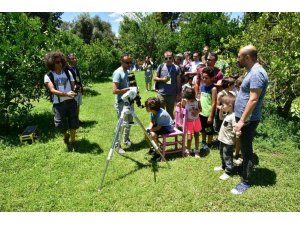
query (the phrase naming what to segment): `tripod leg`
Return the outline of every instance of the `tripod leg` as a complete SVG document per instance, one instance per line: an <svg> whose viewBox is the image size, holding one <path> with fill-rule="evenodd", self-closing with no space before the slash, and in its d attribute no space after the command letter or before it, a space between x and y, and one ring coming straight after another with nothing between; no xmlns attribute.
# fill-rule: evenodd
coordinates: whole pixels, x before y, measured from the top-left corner
<svg viewBox="0 0 300 225"><path fill-rule="evenodd" d="M101 190L104 180L109 163L111 159L116 146L118 140L120 135L119 136L121 125L122 127L123 119L124 115L121 115L120 120L119 118L117 126L115 132L115 133L111 147L109 152L107 158L106 164L103 172L102 177L98 191L102 191Z"/></svg>
<svg viewBox="0 0 300 225"><path fill-rule="evenodd" d="M160 154L160 155L162 158L167 164L170 169L170 165L169 164L161 152L159 147L158 146L146 130L145 128L135 113L132 110L132 113L133 117L140 126L142 129L144 133L154 148L157 153Z"/></svg>

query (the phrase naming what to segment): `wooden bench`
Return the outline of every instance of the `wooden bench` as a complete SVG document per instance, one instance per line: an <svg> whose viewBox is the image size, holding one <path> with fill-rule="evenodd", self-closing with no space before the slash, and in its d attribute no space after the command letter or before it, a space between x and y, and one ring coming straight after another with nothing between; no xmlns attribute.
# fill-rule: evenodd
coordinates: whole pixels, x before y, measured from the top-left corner
<svg viewBox="0 0 300 225"><path fill-rule="evenodd" d="M27 126L23 132L23 133L19 135L19 136L21 143L25 142L29 142L27 143L32 144L35 140L37 137L36 131L38 126L36 125L32 125L34 126Z"/></svg>

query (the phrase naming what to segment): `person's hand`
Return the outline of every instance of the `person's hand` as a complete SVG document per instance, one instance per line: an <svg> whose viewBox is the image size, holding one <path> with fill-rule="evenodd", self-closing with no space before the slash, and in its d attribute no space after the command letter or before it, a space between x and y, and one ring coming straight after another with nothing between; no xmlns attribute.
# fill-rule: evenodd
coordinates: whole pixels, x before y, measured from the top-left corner
<svg viewBox="0 0 300 225"><path fill-rule="evenodd" d="M169 77L164 77L163 80L163 82L167 83L171 78Z"/></svg>
<svg viewBox="0 0 300 225"><path fill-rule="evenodd" d="M238 124L237 122L234 128L234 132L235 130L236 134L240 134L241 132L242 127L244 126L244 122L240 120L239 119Z"/></svg>
<svg viewBox="0 0 300 225"><path fill-rule="evenodd" d="M207 124L212 124L213 123L213 119L210 117L208 117L207 122Z"/></svg>
<svg viewBox="0 0 300 225"><path fill-rule="evenodd" d="M69 97L75 98L74 97L78 94L73 91L70 91L65 94Z"/></svg>

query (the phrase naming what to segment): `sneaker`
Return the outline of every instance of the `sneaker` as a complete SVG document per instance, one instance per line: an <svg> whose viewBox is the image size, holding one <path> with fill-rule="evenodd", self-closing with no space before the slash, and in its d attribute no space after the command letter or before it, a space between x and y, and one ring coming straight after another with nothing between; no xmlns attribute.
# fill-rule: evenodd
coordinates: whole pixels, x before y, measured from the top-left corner
<svg viewBox="0 0 300 225"><path fill-rule="evenodd" d="M250 188L250 185L247 184L243 182L242 182L238 184L235 188L231 190L231 193L234 194L238 195L239 194L243 194L246 190Z"/></svg>
<svg viewBox="0 0 300 225"><path fill-rule="evenodd" d="M185 151L185 156L190 156L190 152L187 148Z"/></svg>
<svg viewBox="0 0 300 225"><path fill-rule="evenodd" d="M160 154L155 153L151 159L152 162L159 162L162 160L162 156L161 158Z"/></svg>
<svg viewBox="0 0 300 225"><path fill-rule="evenodd" d="M199 150L195 150L195 158L200 158L200 151Z"/></svg>
<svg viewBox="0 0 300 225"><path fill-rule="evenodd" d="M223 173L219 178L222 180L226 180L230 178L230 175L226 174L228 173Z"/></svg>
<svg viewBox="0 0 300 225"><path fill-rule="evenodd" d="M69 145L67 144L71 143L69 142L70 134L67 133L63 140L65 144Z"/></svg>
<svg viewBox="0 0 300 225"><path fill-rule="evenodd" d="M214 171L223 171L224 169L220 166L218 167L214 167Z"/></svg>
<svg viewBox="0 0 300 225"><path fill-rule="evenodd" d="M154 155L155 153L154 147L150 147L149 151L148 152L149 155Z"/></svg>
<svg viewBox="0 0 300 225"><path fill-rule="evenodd" d="M119 146L117 150L116 150L119 154L123 154L127 152L126 151L120 147Z"/></svg>
<svg viewBox="0 0 300 225"><path fill-rule="evenodd" d="M206 151L209 151L210 149L208 145L204 144L203 148L202 149Z"/></svg>
<svg viewBox="0 0 300 225"><path fill-rule="evenodd" d="M130 147L132 143L131 142L129 139L125 141L124 140L124 144L128 147Z"/></svg>

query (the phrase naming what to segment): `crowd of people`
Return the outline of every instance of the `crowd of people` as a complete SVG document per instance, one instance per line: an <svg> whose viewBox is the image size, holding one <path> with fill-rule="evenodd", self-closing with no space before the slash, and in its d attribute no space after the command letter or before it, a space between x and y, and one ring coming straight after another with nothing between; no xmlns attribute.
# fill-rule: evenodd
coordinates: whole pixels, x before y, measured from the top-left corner
<svg viewBox="0 0 300 225"><path fill-rule="evenodd" d="M154 81L155 96L150 97L145 103L146 109L150 114L150 123L148 129L149 133L155 142L160 134L173 133L174 107L179 106L187 109L187 139L185 155L199 158L209 152L214 140L213 138L216 133L220 154L220 166L215 167L214 171L223 171L220 180L226 180L235 174L236 166L240 166L242 170L241 182L230 192L234 194L243 194L250 186L250 178L253 166L253 142L255 131L261 119L261 109L268 84L268 77L266 72L257 60L257 50L255 46L249 45L239 49L237 60L238 66L247 70L245 75L232 74L224 76L223 72L216 65L218 58L217 54L209 51L208 46L204 46L201 57L198 52L173 55L172 51L165 51L164 56L164 62L158 66L153 77L153 61L151 57L147 56L142 67L145 72L145 87L147 92L152 90L152 81ZM45 55L45 63L49 71L44 77L44 82L51 96L53 107L55 127L59 128L63 135L63 140L70 151L75 151L77 147L76 140L76 131L80 124L79 113L82 102L83 88L75 54L71 53L66 56L60 52L51 52ZM132 64L132 57L128 54L121 55L120 66L112 74L112 92L115 96L115 111L119 120L125 104L122 97L130 88L128 77ZM126 146L131 147L130 130L133 119L131 114L126 114L124 121L124 133L123 142ZM125 150L121 148L122 143L116 143L116 149L120 154L124 154ZM160 160L160 155L153 153L153 149L149 149L150 154L154 154L152 160ZM195 145L194 151L191 146L193 137Z"/></svg>
<svg viewBox="0 0 300 225"><path fill-rule="evenodd" d="M152 138L157 142L158 135L173 132L174 109L176 105L186 108L188 112L186 154L188 156L193 155L200 159L201 151L208 152L212 146L214 134L217 134L217 140L219 144L221 166L214 167L214 171L223 171L220 180L228 180L236 172L236 166L241 166L242 170L241 182L230 192L234 194L243 194L250 186L250 177L253 167L253 142L255 131L261 119L261 108L268 84L268 77L266 71L258 62L256 46L248 45L239 50L237 61L239 67L247 70L245 75L232 74L224 76L222 70L217 67L218 55L213 52L209 52L208 46L204 46L201 58L198 52L173 55L172 51L165 51L164 56L164 62L157 67L154 77L156 95L148 99L145 104L147 112L151 113L149 129ZM115 105L121 105L121 96L129 90L128 78L127 78L132 59L128 54L121 56L121 65L113 74L113 92L116 96ZM147 56L143 66L145 73L146 92L151 90L153 62L151 58ZM130 146L129 131L130 125L124 135L124 143ZM196 146L193 152L191 145L193 137ZM159 159L159 155L153 155L153 160ZM116 107L118 117L121 109ZM121 153L126 152L120 147Z"/></svg>

